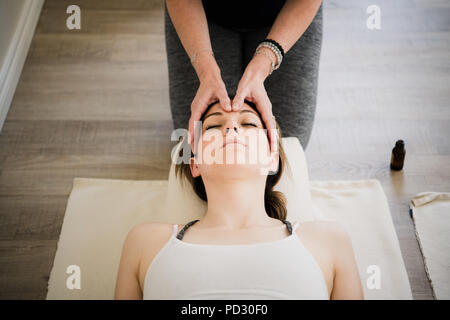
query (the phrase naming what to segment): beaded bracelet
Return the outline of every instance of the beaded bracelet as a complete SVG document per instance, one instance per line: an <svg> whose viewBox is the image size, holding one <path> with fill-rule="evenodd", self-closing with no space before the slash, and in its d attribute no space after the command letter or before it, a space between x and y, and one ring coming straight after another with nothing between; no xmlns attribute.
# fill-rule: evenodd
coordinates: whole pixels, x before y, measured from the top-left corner
<svg viewBox="0 0 450 320"><path fill-rule="evenodd" d="M266 47L273 51L277 58L277 62L273 69L274 70L278 69L282 61L283 57L279 49L273 44L269 42L262 42L257 46L256 51L257 51L262 47Z"/></svg>
<svg viewBox="0 0 450 320"><path fill-rule="evenodd" d="M283 58L284 58L285 53L281 45L276 41L275 40L266 38L266 39L263 40L263 42L269 42L275 45L280 51Z"/></svg>
<svg viewBox="0 0 450 320"><path fill-rule="evenodd" d="M275 70L276 62L274 62L272 57L268 52L261 50L261 47L260 47L258 48L257 48L254 54L254 55L261 54L266 55L264 56L268 57L271 63L271 71L270 69L269 76Z"/></svg>
<svg viewBox="0 0 450 320"><path fill-rule="evenodd" d="M259 48L264 47L266 47L273 51L277 58L277 63L274 67L273 63L271 72L272 74L272 71L278 69L284 57L285 53L281 45L276 41L272 39L267 38L262 41L261 41L256 50L257 51L259 51Z"/></svg>

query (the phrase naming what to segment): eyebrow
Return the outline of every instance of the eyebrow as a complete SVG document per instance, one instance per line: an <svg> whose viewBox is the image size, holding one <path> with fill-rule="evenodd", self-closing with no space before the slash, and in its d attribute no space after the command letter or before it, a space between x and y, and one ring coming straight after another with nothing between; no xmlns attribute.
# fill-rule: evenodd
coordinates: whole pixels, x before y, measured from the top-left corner
<svg viewBox="0 0 450 320"><path fill-rule="evenodd" d="M204 122L208 117L216 115L223 115L223 112L217 111L219 112L214 112L206 116L203 120ZM258 114L255 112L251 110L245 109L244 109L239 112L241 114L247 112L252 113L258 117L259 118Z"/></svg>

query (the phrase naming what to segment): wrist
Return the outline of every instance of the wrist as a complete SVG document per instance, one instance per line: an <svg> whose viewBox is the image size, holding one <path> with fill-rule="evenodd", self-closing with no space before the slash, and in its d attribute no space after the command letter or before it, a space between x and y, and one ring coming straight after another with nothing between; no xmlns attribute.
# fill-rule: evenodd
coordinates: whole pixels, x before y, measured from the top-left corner
<svg viewBox="0 0 450 320"><path fill-rule="evenodd" d="M221 76L220 75L220 70L214 57L208 52L203 52L198 54L198 56L193 66L195 70L199 80L201 81L208 78Z"/></svg>
<svg viewBox="0 0 450 320"><path fill-rule="evenodd" d="M255 77L258 78L263 81L270 75L272 67L272 61L266 56L262 54L255 54L247 66L246 71L251 77Z"/></svg>

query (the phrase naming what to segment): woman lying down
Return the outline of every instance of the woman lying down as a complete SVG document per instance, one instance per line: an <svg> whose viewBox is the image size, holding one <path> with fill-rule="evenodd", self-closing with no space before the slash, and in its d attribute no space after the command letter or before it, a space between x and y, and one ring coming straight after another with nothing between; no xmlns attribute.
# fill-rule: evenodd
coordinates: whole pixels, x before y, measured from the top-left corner
<svg viewBox="0 0 450 320"><path fill-rule="evenodd" d="M218 102L211 104L203 115L201 125L201 136L195 144L195 156L191 154L187 161L176 166L177 177L186 177L196 194L207 203L207 211L202 219L191 221L184 225L161 223L142 223L130 229L123 246L115 291L115 299L363 299L361 283L350 238L343 228L334 221L317 221L300 223L287 220L286 200L282 193L273 190L287 164L281 141L281 131L277 124L277 150L270 150L269 138L259 112L251 102L245 101L241 110L225 112Z"/></svg>

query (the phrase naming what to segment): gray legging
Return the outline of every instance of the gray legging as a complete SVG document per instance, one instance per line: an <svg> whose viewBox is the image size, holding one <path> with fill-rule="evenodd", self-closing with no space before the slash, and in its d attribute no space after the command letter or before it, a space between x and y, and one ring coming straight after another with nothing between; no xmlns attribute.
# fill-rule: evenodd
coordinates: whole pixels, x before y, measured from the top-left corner
<svg viewBox="0 0 450 320"><path fill-rule="evenodd" d="M266 80L264 84L269 98L272 104L272 111L278 122L284 137L297 137L305 151L309 140L313 125L315 113L318 83L318 75L322 38L322 3L315 17L310 25L301 37L286 54L279 69L274 71ZM270 26L254 30L240 30L223 27L208 21L208 25L212 48L224 82L230 97L235 95L239 81L259 42L265 38L270 30ZM190 116L190 107L200 83L188 56L181 43L165 6L165 37L168 62L170 106L174 128L187 128Z"/></svg>

